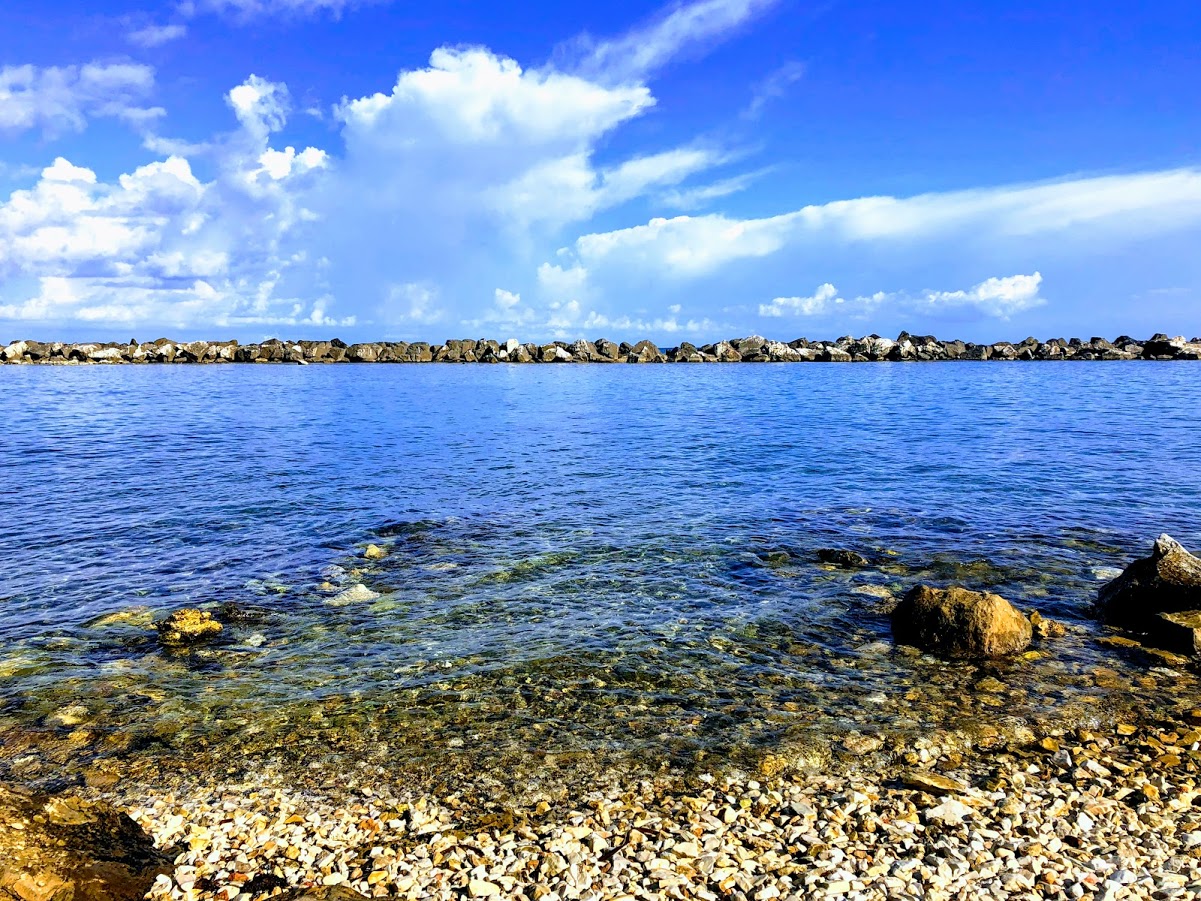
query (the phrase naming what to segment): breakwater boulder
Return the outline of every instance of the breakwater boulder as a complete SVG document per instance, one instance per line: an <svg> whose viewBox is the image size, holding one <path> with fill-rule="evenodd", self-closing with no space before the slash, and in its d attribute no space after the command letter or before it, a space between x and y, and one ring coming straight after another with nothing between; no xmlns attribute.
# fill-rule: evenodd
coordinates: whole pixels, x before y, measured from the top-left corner
<svg viewBox="0 0 1201 901"><path fill-rule="evenodd" d="M1133 561L1118 577L1101 587L1098 596L1098 608L1105 622L1146 636L1148 642L1163 649L1191 655L1201 652L1201 560L1165 533L1155 541L1150 556Z"/></svg>
<svg viewBox="0 0 1201 901"><path fill-rule="evenodd" d="M1014 608L1006 599L994 594L970 591L959 587L941 588L919 585L909 591L892 613L892 629L896 641L949 657L993 657L1009 655L1023 650L1030 644L1033 632L1031 622Z"/></svg>
<svg viewBox="0 0 1201 901"><path fill-rule="evenodd" d="M0 363L84 364L359 363L650 363L673 362L702 363L760 362L773 363L833 362L1033 361L1140 360L1201 360L1201 338L1169 337L1161 332L1142 342L1125 335L1109 340L1102 337L1040 340L1030 336L1017 343L1006 341L978 344L901 332L895 339L872 334L860 337L848 335L832 340L795 339L787 342L754 335L699 345L687 341L665 349L651 341L617 342L602 338L540 344L479 338L450 338L441 343L380 341L349 344L339 339L287 341L276 338L242 346L236 341L174 341L166 338L140 343L61 343L21 339L0 345Z"/></svg>
<svg viewBox="0 0 1201 901"><path fill-rule="evenodd" d="M155 848L149 836L129 817L104 802L87 801L71 795L50 796L28 792L15 787L0 785L0 901L140 901L158 876L172 873L171 859Z"/></svg>

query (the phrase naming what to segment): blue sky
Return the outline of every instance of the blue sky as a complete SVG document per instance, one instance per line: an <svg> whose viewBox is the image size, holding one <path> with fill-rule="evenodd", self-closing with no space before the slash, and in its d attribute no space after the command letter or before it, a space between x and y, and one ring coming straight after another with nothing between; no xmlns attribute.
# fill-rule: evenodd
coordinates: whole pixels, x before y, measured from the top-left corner
<svg viewBox="0 0 1201 901"><path fill-rule="evenodd" d="M908 331L968 339L1201 332L1201 6L1193 2L928 3L711 0L595 4L296 0L188 0L160 5L8 2L0 10L0 338L325 337L441 340L450 336L655 338L661 345L755 333L784 339Z"/></svg>

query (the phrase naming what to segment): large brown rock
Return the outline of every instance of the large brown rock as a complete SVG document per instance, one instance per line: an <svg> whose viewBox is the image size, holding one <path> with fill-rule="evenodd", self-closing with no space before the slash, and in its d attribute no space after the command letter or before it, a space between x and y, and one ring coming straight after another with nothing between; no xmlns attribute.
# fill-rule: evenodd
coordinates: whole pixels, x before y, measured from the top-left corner
<svg viewBox="0 0 1201 901"><path fill-rule="evenodd" d="M1008 655L1025 649L1032 639L1031 623L1005 599L995 594L976 592L957 587L942 589L919 585L908 592L892 614L892 630L897 641L947 656L962 657L988 657Z"/></svg>
<svg viewBox="0 0 1201 901"><path fill-rule="evenodd" d="M69 795L47 796L0 785L0 901L139 901L147 892L158 875L172 873L171 859L154 847L150 838L132 819L104 802L91 802Z"/></svg>
<svg viewBox="0 0 1201 901"><path fill-rule="evenodd" d="M1135 561L1119 576L1101 588L1098 597L1100 612L1106 622L1136 631L1153 631L1159 614L1201 609L1201 561L1165 533L1156 540L1150 556Z"/></svg>

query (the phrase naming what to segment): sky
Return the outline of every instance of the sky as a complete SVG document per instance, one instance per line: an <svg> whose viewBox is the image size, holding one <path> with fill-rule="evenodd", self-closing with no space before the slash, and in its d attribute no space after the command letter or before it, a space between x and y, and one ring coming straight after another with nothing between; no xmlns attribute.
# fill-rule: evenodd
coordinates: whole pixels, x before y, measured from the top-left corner
<svg viewBox="0 0 1201 901"><path fill-rule="evenodd" d="M537 0L442 0L184 0L162 3L8 0L0 6L0 339L97 340L290 337L359 340L650 338L664 346L756 334L784 340L908 332L975 340L1201 333L1201 5L1192 0L1136 4L1115 0L898 3L881 0L690 0L575 4Z"/></svg>

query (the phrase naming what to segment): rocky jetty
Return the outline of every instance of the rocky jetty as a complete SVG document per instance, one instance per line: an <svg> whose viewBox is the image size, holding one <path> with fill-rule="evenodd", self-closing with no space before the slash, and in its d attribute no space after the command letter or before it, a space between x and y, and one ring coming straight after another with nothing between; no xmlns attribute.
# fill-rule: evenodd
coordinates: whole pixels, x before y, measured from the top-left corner
<svg viewBox="0 0 1201 901"><path fill-rule="evenodd" d="M1033 629L1030 620L1020 614L1007 600L995 594L976 592L958 587L941 589L920 584L907 593L892 615L893 634L899 642L951 657L993 657L1011 654L1025 649L1032 639Z"/></svg>
<svg viewBox="0 0 1201 901"><path fill-rule="evenodd" d="M47 796L0 785L0 901L139 901L151 888L156 878L174 872L170 857L155 848L149 836L129 817L106 803L86 800L71 795Z"/></svg>
<svg viewBox="0 0 1201 901"><path fill-rule="evenodd" d="M1145 635L1147 642L1166 650L1191 656L1201 652L1201 559L1188 552L1181 544L1165 534L1156 539L1150 556L1135 561L1119 576L1102 587L1098 596L1098 607L1106 623Z"/></svg>
<svg viewBox="0 0 1201 901"><path fill-rule="evenodd" d="M449 339L439 344L424 342L376 342L349 344L338 339L290 341L275 339L244 345L234 341L174 341L164 338L142 343L71 343L16 340L0 348L1 363L85 364L244 363L658 363L952 361L1173 360L1201 360L1201 336L1188 340L1159 333L1144 341L1121 335L1112 341L1100 337L1039 340L1031 336L1015 344L1007 341L981 344L901 333L895 340L874 335L812 341L803 337L785 343L752 335L698 346L687 342L665 349L646 339L632 344L601 339L540 344L486 339Z"/></svg>

